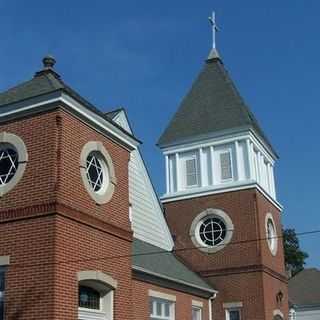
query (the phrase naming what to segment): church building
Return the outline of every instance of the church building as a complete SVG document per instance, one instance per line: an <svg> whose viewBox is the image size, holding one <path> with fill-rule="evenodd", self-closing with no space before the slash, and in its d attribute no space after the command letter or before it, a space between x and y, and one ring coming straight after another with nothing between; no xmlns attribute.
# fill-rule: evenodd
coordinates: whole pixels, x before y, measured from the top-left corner
<svg viewBox="0 0 320 320"><path fill-rule="evenodd" d="M278 158L277 154L230 78L222 59L214 46L196 78L158 142L164 158L166 193L159 198L154 189L139 147L141 141L134 135L124 108L102 112L64 82L55 67L56 60L51 56L43 58L43 66L31 79L0 94L0 320L276 320L288 319L288 295L281 235L281 206L276 197L274 167Z"/></svg>

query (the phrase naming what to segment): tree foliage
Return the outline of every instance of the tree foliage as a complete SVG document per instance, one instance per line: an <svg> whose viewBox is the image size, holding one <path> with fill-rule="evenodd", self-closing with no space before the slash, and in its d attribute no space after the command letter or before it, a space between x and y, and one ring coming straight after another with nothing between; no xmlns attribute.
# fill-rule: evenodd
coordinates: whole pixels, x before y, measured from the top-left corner
<svg viewBox="0 0 320 320"><path fill-rule="evenodd" d="M285 264L288 271L291 272L292 276L304 269L305 261L308 257L309 255L305 252L300 249L299 240L296 234L295 229L283 229L283 240L285 260Z"/></svg>

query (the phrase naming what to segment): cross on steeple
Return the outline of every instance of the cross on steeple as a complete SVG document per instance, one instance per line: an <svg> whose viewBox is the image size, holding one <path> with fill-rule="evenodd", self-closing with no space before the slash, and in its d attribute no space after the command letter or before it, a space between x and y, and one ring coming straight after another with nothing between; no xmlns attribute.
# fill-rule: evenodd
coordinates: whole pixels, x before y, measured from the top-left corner
<svg viewBox="0 0 320 320"><path fill-rule="evenodd" d="M212 15L212 16L208 18L212 27L212 49L216 49L216 33L218 30L218 28L216 22L215 13L213 10Z"/></svg>
<svg viewBox="0 0 320 320"><path fill-rule="evenodd" d="M207 62L209 62L217 60L217 59L221 61L220 58L219 54L216 48L216 33L218 30L218 28L216 22L215 13L213 10L211 18L210 16L209 19L209 20L212 27L212 48L207 59Z"/></svg>

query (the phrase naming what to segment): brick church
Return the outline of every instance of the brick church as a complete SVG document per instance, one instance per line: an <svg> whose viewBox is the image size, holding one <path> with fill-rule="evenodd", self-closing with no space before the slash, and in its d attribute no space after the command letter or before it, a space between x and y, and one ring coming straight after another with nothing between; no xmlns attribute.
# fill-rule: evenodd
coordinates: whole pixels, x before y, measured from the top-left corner
<svg viewBox="0 0 320 320"><path fill-rule="evenodd" d="M11 320L77 320L283 320L288 318L288 297L281 236L281 207L276 197L274 170L277 154L233 83L218 52L213 48L204 64L201 71L157 143L164 155L166 192L159 200L151 182L139 148L140 140L133 134L125 109L119 109L105 113L98 109L65 83L55 68L55 59L49 55L43 59L43 67L29 80L0 94L0 319Z"/></svg>

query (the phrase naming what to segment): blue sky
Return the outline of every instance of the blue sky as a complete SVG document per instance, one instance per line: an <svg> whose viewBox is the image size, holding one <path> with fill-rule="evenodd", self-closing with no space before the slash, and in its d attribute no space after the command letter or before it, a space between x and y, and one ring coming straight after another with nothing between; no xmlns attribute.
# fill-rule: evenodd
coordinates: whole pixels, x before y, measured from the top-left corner
<svg viewBox="0 0 320 320"><path fill-rule="evenodd" d="M318 184L320 180L319 121L320 115L319 92L320 57L319 26L320 2L315 0L301 1L290 0L248 1L166 1L96 1L29 1L1 0L0 5L0 91L4 90L31 77L41 66L41 58L49 52L57 58L56 67L66 82L100 108L107 111L122 105L127 109L135 134L144 142L142 150L155 185L160 195L164 189L164 161L155 143L201 68L211 46L211 35L207 17L215 9L220 30L217 41L218 48L226 66L246 101L259 120L263 128L280 155L277 170L278 199L284 206L283 221L286 227L294 227L299 232L320 229L318 202L320 194ZM309 252L308 266L320 266L320 256L317 243L320 239L318 235L300 237L302 248Z"/></svg>

